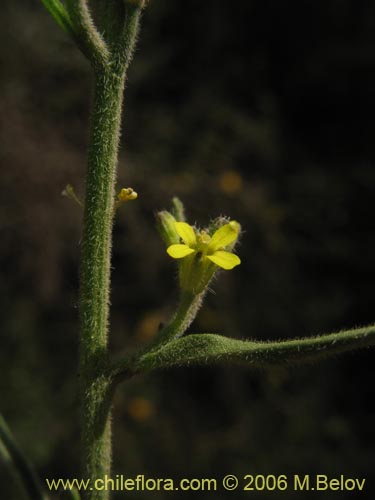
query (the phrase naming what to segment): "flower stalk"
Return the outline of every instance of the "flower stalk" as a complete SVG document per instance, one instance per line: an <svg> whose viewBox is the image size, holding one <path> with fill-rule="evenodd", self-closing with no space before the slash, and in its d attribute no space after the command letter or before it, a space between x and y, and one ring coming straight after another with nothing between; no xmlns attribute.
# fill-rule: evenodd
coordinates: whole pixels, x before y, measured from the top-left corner
<svg viewBox="0 0 375 500"><path fill-rule="evenodd" d="M181 337L187 330L195 318L203 302L205 291L198 294L195 294L187 292L182 292L178 306L170 322L159 331L154 344L148 348L152 351L156 346L158 347L163 344L167 343L174 339Z"/></svg>

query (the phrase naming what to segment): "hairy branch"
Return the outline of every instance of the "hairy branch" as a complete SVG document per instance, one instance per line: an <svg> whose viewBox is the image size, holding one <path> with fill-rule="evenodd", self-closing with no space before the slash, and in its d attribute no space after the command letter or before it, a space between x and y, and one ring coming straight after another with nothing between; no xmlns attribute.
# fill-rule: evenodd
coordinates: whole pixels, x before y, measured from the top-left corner
<svg viewBox="0 0 375 500"><path fill-rule="evenodd" d="M82 51L92 63L102 66L108 62L110 56L108 48L103 38L95 26L86 0L66 0L66 5L71 19L73 23L77 43Z"/></svg>
<svg viewBox="0 0 375 500"><path fill-rule="evenodd" d="M113 62L115 69L119 69L126 72L127 69L132 59L137 39L139 24L142 8L142 6L137 2L133 3L128 0L124 3L123 21L115 40L113 51Z"/></svg>

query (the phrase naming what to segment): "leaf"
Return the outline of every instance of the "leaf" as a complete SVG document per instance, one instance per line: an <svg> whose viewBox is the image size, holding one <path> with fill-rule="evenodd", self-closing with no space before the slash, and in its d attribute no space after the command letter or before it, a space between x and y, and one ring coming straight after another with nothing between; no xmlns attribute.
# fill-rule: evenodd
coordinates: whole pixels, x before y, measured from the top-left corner
<svg viewBox="0 0 375 500"><path fill-rule="evenodd" d="M135 371L149 371L162 368L180 367L191 365L201 365L234 362L243 363L252 368L266 368L274 365L308 363L336 354L359 348L375 345L375 325L363 328L355 329L315 337L274 342L263 342L233 339L214 334L193 334L170 342L157 350L153 350L140 356L133 367Z"/></svg>
<svg viewBox="0 0 375 500"><path fill-rule="evenodd" d="M40 0L52 16L60 27L67 33L71 35L75 36L75 32L69 15L64 6L59 0Z"/></svg>
<svg viewBox="0 0 375 500"><path fill-rule="evenodd" d="M27 459L23 454L16 443L12 434L1 414L0 415L0 456L9 467L30 499L35 500L47 500L47 497L44 492L41 484L34 469Z"/></svg>

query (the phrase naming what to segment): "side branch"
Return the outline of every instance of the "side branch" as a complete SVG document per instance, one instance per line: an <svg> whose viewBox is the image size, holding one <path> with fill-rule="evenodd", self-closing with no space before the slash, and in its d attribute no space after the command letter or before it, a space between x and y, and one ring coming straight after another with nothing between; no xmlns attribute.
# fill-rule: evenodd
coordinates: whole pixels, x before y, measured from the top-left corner
<svg viewBox="0 0 375 500"><path fill-rule="evenodd" d="M158 349L149 351L132 360L124 360L122 365L118 362L114 371L116 379L121 381L121 373L139 373L152 371L157 369L188 366L193 365L203 365L233 362L245 364L252 368L262 369L277 365L290 365L314 362L327 357L360 348L375 346L375 324L367 327L339 332L315 337L272 342L245 341L226 337L214 334L192 334L177 340L173 340Z"/></svg>
<svg viewBox="0 0 375 500"><path fill-rule="evenodd" d="M124 16L123 23L119 30L119 33L115 40L113 54L113 63L116 69L122 71L126 71L132 59L132 58L137 40L139 25L143 4L138 0L125 0L124 5Z"/></svg>
<svg viewBox="0 0 375 500"><path fill-rule="evenodd" d="M110 56L108 48L103 38L95 26L86 0L66 0L67 9L75 29L77 43L82 51L92 63L97 63L101 66L105 65L109 60Z"/></svg>

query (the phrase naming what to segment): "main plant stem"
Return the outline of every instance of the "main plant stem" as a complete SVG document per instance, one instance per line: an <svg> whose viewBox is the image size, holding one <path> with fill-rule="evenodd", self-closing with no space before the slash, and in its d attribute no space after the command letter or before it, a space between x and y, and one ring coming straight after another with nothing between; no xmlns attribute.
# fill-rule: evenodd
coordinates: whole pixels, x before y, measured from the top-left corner
<svg viewBox="0 0 375 500"><path fill-rule="evenodd" d="M101 68L95 72L93 106L89 146L82 244L80 287L80 309L81 331L80 356L80 380L82 411L82 460L83 476L93 482L110 474L111 456L111 430L110 417L111 395L110 381L106 375L108 362L107 346L110 286L110 271L113 211L118 149L119 144L124 82L125 74L112 73L109 69ZM84 498L92 500L105 500L109 498L109 492L94 490L82 494Z"/></svg>

